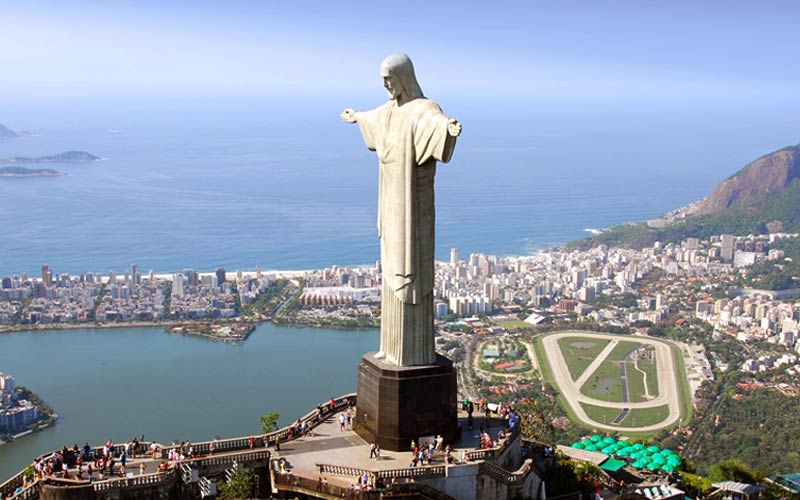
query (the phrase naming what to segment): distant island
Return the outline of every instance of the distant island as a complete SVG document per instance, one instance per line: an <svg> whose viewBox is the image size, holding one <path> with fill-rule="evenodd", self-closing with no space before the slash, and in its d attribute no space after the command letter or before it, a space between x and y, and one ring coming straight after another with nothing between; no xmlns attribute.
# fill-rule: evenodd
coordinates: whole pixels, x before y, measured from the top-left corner
<svg viewBox="0 0 800 500"><path fill-rule="evenodd" d="M30 132L24 131L16 132L0 124L0 140L4 139L35 135Z"/></svg>
<svg viewBox="0 0 800 500"><path fill-rule="evenodd" d="M84 151L67 151L55 155L36 157L22 157L0 158L0 163L10 164L31 163L87 163L99 160L101 158Z"/></svg>
<svg viewBox="0 0 800 500"><path fill-rule="evenodd" d="M64 174L58 171L51 169L33 169L22 167L18 167L4 167L0 168L0 177L52 177L63 176Z"/></svg>

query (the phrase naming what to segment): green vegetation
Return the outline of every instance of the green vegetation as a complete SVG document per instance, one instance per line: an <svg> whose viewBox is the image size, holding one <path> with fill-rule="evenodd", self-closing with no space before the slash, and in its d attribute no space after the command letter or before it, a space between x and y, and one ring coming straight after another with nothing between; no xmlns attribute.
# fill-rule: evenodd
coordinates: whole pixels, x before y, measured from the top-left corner
<svg viewBox="0 0 800 500"><path fill-rule="evenodd" d="M704 418L694 420L692 427L693 433L686 446L687 457L695 460L701 473L708 474L713 471L713 464L721 463L729 457L737 457L745 464L755 465L769 471L800 471L800 402L799 398L788 396L774 389L760 389L748 391L738 388L736 384L744 378L741 374L735 372L729 374L718 382L719 398L705 411Z"/></svg>
<svg viewBox="0 0 800 500"><path fill-rule="evenodd" d="M735 204L726 209L711 215L688 217L684 222L657 229L651 228L644 222L613 227L599 235L570 243L566 246L586 249L599 244L640 248L651 246L656 241L677 243L689 237L707 239L712 236L726 233L739 235L768 233L767 224L773 227L777 225L784 232L800 232L800 213L797 209L800 204L800 179L795 179L783 190L778 192L763 194Z"/></svg>
<svg viewBox="0 0 800 500"><path fill-rule="evenodd" d="M772 244L770 249L783 250L785 254L783 258L755 264L750 267L742 284L748 287L771 290L782 290L794 288L800 288L800 238L792 238L779 241Z"/></svg>
<svg viewBox="0 0 800 500"><path fill-rule="evenodd" d="M271 412L258 418L262 425L261 434L267 434L273 432L278 429L279 414L275 412Z"/></svg>
<svg viewBox="0 0 800 500"><path fill-rule="evenodd" d="M492 345L497 348L499 354L494 364L484 361L482 357L479 363L480 368L485 371L504 374L517 374L530 371L532 366L525 345L517 339L506 339L498 338L495 344L483 344L481 348L486 348ZM505 363L510 363L514 365L498 369L497 366Z"/></svg>
<svg viewBox="0 0 800 500"><path fill-rule="evenodd" d="M579 378L592 362L608 344L610 340L582 337L578 333L573 337L566 337L558 340L558 345L568 367L573 380Z"/></svg>
<svg viewBox="0 0 800 500"><path fill-rule="evenodd" d="M225 483L220 484L218 498L223 499L237 499L252 498L255 484L255 473L245 467L239 465L234 468L229 481Z"/></svg>
<svg viewBox="0 0 800 500"><path fill-rule="evenodd" d="M295 292L297 291L290 281L286 279L277 279L274 284L267 287L265 291L257 296L255 302L242 306L241 310L242 316L250 317L257 316L268 317L275 313L276 309Z"/></svg>

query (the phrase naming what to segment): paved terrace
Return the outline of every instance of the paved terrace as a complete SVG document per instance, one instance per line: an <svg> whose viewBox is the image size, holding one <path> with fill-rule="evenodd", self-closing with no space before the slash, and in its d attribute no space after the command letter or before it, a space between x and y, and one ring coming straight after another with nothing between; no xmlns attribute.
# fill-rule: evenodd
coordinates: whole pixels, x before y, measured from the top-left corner
<svg viewBox="0 0 800 500"><path fill-rule="evenodd" d="M285 459L287 472L309 478L325 477L332 484L346 486L357 481L357 477L365 471L382 471L391 472L388 476L400 478L429 474L440 475L431 468L443 468L445 464L445 452L437 452L430 465L420 463L416 468L411 468L412 450L396 452L381 449L380 459L370 458L370 444L364 440L349 427L341 430L338 416L347 411L344 409L329 416L308 435L281 444L279 451L270 446L274 458ZM473 430L468 429L466 413L459 416L459 423L462 427L462 437L455 445L451 445L456 464L461 463L462 454L469 461L481 460L496 453L498 449L486 450L478 449L481 423L485 422L484 417L473 417ZM498 432L506 429L506 420L499 418L490 418L487 430L492 438L496 439Z"/></svg>
<svg viewBox="0 0 800 500"><path fill-rule="evenodd" d="M443 476L445 463L444 452L436 453L431 464L410 468L412 450L400 452L381 450L380 460L370 459L369 445L350 428L340 429L339 417L355 403L355 393L337 399L334 405L325 402L299 419L307 421L313 431L306 436L298 436L291 425L266 435L255 435L254 448L250 448L250 436L206 442L192 443L196 458L169 462L170 469L195 460L232 458L246 459L241 453L269 450L273 460L285 458L287 470L293 475L313 479L323 476L333 485L346 487L365 471L376 472L386 483L391 477L400 479L426 475ZM487 423L483 416L473 415L473 429L469 430L466 414L459 414L459 423L462 428L462 437L452 448L452 455L459 464L463 455L468 462L501 455L505 442L492 449L478 450L480 427L482 422L492 438L496 440L498 432L506 429L506 420L499 418L490 418ZM145 471L142 481L155 481L159 465L167 461L169 451L177 446L159 444L154 458L153 453L137 454L136 458L128 457L126 465L128 478L139 478L142 463ZM104 485L119 481L120 459L116 458L113 474L94 472L95 490L106 489ZM0 492L8 496L23 484L23 471L0 485ZM18 498L38 498L38 482L25 485L25 493ZM77 468L71 468L68 473L71 478L77 476ZM47 461L51 453L40 456ZM87 478L85 464L82 477ZM279 441L281 450L275 449ZM118 451L122 444L115 444Z"/></svg>

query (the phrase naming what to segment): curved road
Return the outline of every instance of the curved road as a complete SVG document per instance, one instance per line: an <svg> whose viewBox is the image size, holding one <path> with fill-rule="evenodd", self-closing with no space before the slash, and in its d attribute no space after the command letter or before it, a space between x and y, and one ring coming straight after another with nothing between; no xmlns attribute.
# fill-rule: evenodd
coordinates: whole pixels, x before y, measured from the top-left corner
<svg viewBox="0 0 800 500"><path fill-rule="evenodd" d="M646 337L623 337L606 334L583 332L561 332L547 335L542 338L542 345L549 362L555 382L573 411L580 420L591 427L613 431L646 432L658 430L671 425L680 419L680 395L675 367L671 349L666 343ZM580 388L608 356L620 340L629 340L654 346L659 390L659 395L650 401L634 403L628 402L612 402L595 399L581 394ZM601 407L623 409L641 409L668 405L669 413L666 419L657 424L638 427L624 427L602 424L589 418L580 403ZM558 340L566 337L577 337L610 340L609 344L589 366L577 381L573 381L566 362L558 345Z"/></svg>

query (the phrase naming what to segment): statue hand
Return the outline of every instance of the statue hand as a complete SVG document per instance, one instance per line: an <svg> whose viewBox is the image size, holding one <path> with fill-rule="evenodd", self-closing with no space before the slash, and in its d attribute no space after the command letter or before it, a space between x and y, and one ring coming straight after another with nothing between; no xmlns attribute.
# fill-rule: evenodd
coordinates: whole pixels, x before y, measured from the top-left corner
<svg viewBox="0 0 800 500"><path fill-rule="evenodd" d="M458 137L462 130L462 126L458 120L454 119L450 119L448 123L448 134L454 137Z"/></svg>
<svg viewBox="0 0 800 500"><path fill-rule="evenodd" d="M356 118L356 114L357 114L356 110L355 110L351 108L347 108L341 113L341 117L344 122L350 123L354 123L357 121Z"/></svg>

